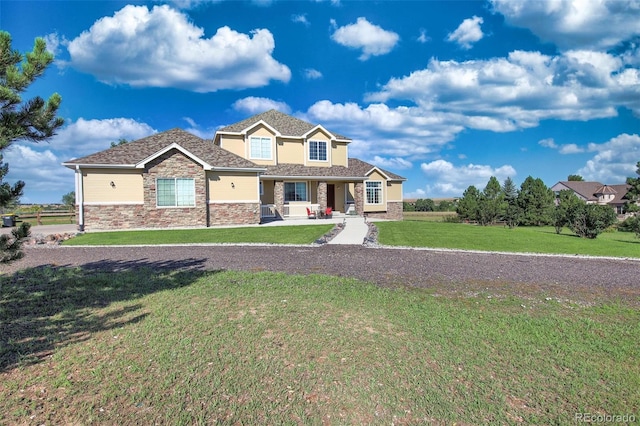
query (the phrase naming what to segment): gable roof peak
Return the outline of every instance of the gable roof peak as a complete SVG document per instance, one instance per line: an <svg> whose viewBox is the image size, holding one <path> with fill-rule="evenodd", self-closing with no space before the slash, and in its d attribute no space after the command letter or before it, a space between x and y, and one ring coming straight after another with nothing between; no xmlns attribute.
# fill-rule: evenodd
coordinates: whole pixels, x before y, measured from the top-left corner
<svg viewBox="0 0 640 426"><path fill-rule="evenodd" d="M243 133L257 124L261 122L266 124L281 135L301 138L305 137L310 131L319 127L325 130L338 139L349 140L351 139L326 129L323 125L313 124L290 115L286 114L274 109L270 110L254 115L234 124L219 129L218 133Z"/></svg>

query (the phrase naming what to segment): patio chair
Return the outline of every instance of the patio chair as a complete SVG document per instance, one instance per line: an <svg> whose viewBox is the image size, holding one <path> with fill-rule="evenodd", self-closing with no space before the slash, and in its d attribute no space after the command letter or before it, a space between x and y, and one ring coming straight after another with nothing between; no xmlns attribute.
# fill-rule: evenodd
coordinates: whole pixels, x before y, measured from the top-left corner
<svg viewBox="0 0 640 426"><path fill-rule="evenodd" d="M332 218L332 207L327 207L325 211L324 216L326 218Z"/></svg>
<svg viewBox="0 0 640 426"><path fill-rule="evenodd" d="M306 209L307 213L308 219L317 219L317 215L315 211L309 210L311 209L307 207Z"/></svg>

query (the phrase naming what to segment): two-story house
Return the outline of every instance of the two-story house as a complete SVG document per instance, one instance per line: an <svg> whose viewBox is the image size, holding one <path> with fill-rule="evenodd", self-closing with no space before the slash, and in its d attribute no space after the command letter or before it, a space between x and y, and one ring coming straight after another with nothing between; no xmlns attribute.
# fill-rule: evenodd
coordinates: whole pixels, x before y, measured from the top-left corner
<svg viewBox="0 0 640 426"><path fill-rule="evenodd" d="M255 224L268 219L307 216L307 209L325 211L329 206L334 212L402 220L402 177L357 159L348 157L349 138L275 110L271 110L220 129L209 142L179 129L170 130L62 164L75 170L76 209L79 227L86 230L134 228L195 227L236 224Z"/></svg>
<svg viewBox="0 0 640 426"><path fill-rule="evenodd" d="M550 188L557 194L563 190L571 190L583 201L588 204L610 205L618 215L623 214L625 204L630 202L626 195L630 185L626 184L621 184L609 185L594 181L560 181Z"/></svg>

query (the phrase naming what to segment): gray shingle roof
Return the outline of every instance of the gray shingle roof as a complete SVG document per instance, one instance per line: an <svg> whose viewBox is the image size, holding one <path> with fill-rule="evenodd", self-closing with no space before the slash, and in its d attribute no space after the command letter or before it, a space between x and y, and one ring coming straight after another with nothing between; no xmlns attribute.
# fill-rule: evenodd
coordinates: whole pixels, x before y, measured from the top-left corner
<svg viewBox="0 0 640 426"><path fill-rule="evenodd" d="M599 182L591 181L561 181L560 183L580 195L588 201L598 201L596 194L615 194L614 199L609 204L625 203L623 199L626 195L629 186L627 184L605 185Z"/></svg>
<svg viewBox="0 0 640 426"><path fill-rule="evenodd" d="M348 161L349 169L353 171L357 171L358 175L364 175L368 172L373 168L376 167L392 180L406 180L406 178L371 164L355 158L349 158Z"/></svg>
<svg viewBox="0 0 640 426"><path fill-rule="evenodd" d="M262 168L254 163L221 148L208 141L202 139L179 128L175 128L164 132L159 133L125 144L116 146L106 150L80 158L71 160L63 163L68 166L79 165L95 165L130 166L138 163L152 156L173 143L177 144L201 160L214 167L237 168Z"/></svg>
<svg viewBox="0 0 640 426"><path fill-rule="evenodd" d="M306 166L299 164L281 164L274 166L268 166L266 172L261 176L270 177L309 177L362 178L363 180L367 178L367 173L376 166L354 158L349 158L349 167L340 166L326 167L320 167ZM380 170L392 180L405 180L405 178L378 167L376 167Z"/></svg>
<svg viewBox="0 0 640 426"><path fill-rule="evenodd" d="M302 137L305 133L318 126L280 112L273 109L268 111L258 114L236 123L219 129L218 132L239 133L248 128L261 121L266 123L284 136ZM349 140L351 139L326 129L339 139Z"/></svg>

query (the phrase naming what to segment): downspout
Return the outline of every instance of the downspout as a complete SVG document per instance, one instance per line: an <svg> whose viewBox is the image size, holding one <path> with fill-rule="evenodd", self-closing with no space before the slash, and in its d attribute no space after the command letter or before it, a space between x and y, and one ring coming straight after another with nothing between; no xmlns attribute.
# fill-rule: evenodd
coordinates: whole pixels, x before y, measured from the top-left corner
<svg viewBox="0 0 640 426"><path fill-rule="evenodd" d="M75 183L76 197L76 202L79 206L78 213L78 231L83 232L85 227L84 220L84 208L83 185L83 179L81 170L79 165L76 165Z"/></svg>

